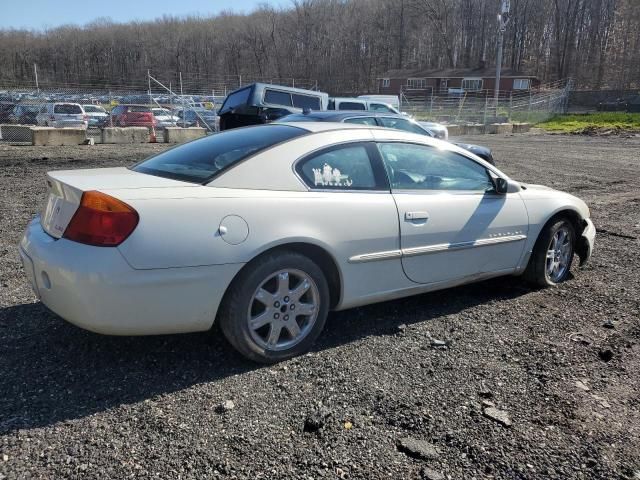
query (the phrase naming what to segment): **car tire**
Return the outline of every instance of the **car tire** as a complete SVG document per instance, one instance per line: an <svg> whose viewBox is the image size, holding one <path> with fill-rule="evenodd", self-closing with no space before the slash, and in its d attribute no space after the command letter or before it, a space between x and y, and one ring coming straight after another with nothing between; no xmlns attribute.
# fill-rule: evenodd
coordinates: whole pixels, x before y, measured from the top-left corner
<svg viewBox="0 0 640 480"><path fill-rule="evenodd" d="M290 251L276 251L257 258L246 266L235 278L225 295L218 314L218 322L225 337L236 350L250 360L261 363L276 363L302 354L309 350L323 329L326 322L330 299L328 283L320 267L306 256Z"/></svg>
<svg viewBox="0 0 640 480"><path fill-rule="evenodd" d="M570 274L570 268L574 257L576 237L575 229L571 221L566 218L558 218L545 225L535 245L524 274L525 279L532 284L543 287L554 286L566 280Z"/></svg>

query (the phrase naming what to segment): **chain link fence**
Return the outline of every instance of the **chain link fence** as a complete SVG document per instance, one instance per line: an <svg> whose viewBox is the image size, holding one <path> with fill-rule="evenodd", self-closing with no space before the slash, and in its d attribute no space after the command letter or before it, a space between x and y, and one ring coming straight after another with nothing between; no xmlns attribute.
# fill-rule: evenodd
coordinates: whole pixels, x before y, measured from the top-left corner
<svg viewBox="0 0 640 480"><path fill-rule="evenodd" d="M573 82L570 79L547 84L528 90L500 91L496 100L494 90L485 90L457 92L446 91L430 94L404 89L401 95L401 109L419 119L451 124L483 124L513 122L524 123L538 123L561 113L566 113Z"/></svg>
<svg viewBox="0 0 640 480"><path fill-rule="evenodd" d="M292 78L265 78L236 76L202 77L185 77L180 73L169 75L154 75L149 71L146 81L126 86L97 85L89 83L58 85L41 81L28 86L7 82L0 82L0 142L27 143L31 141L31 130L17 126L36 126L60 128L82 128L86 130L86 138L98 143L102 142L102 129L109 127L121 127L136 126L147 127L150 134L154 134L158 143L163 141L166 127L203 127L209 134L219 130L219 119L216 113L228 93L248 83L263 82L317 90L317 82Z"/></svg>

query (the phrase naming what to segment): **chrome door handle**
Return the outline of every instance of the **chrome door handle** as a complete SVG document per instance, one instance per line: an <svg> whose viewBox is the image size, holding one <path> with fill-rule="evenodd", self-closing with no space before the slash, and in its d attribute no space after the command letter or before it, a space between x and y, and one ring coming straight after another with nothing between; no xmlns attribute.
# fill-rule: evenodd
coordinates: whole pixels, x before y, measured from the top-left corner
<svg viewBox="0 0 640 480"><path fill-rule="evenodd" d="M422 220L426 220L430 217L429 216L428 212L420 211L415 211L413 212L405 212L405 220L408 221Z"/></svg>

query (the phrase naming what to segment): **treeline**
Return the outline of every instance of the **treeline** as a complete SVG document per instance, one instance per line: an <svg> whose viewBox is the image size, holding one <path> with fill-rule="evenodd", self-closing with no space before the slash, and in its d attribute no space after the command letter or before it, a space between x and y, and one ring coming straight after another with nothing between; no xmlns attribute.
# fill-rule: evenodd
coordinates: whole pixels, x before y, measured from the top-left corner
<svg viewBox="0 0 640 480"><path fill-rule="evenodd" d="M217 77L316 79L322 89L335 93L375 90L375 79L391 68L470 68L495 65L498 0L292 0L291 6L284 8L262 7L248 15L226 13L208 18L184 18L166 17L150 22L114 23L105 18L82 27L64 26L44 31L0 30L0 81L33 82L33 64L37 64L42 81L73 84L118 85L144 84L148 69L164 78L176 78L179 72L205 89ZM592 88L637 88L640 83L640 0L511 0L511 13L505 36L503 66L538 76L544 82L573 76L580 86Z"/></svg>

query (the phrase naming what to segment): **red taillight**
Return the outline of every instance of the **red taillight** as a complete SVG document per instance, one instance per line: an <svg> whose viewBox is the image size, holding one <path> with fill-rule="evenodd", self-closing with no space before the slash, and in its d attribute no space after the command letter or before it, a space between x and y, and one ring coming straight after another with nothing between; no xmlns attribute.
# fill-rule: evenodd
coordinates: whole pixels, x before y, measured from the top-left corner
<svg viewBox="0 0 640 480"><path fill-rule="evenodd" d="M90 191L83 193L80 205L72 218L65 231L63 237L80 243L98 246L116 246L120 244L131 234L138 224L139 218L138 213L131 207L118 199L97 191Z"/></svg>

